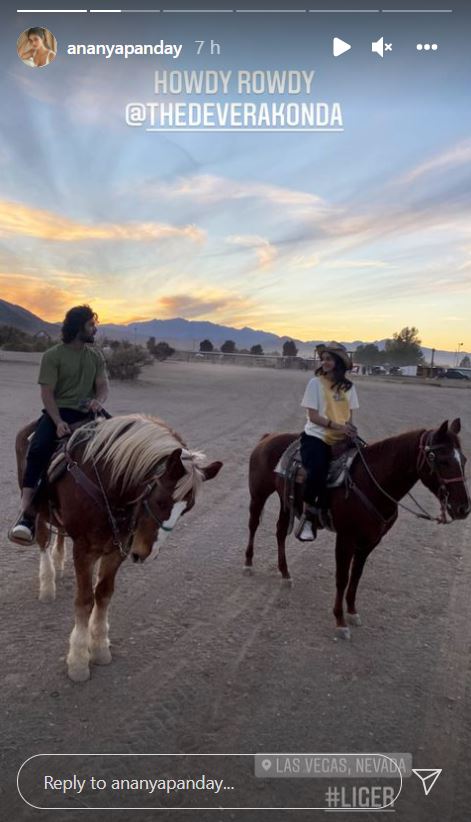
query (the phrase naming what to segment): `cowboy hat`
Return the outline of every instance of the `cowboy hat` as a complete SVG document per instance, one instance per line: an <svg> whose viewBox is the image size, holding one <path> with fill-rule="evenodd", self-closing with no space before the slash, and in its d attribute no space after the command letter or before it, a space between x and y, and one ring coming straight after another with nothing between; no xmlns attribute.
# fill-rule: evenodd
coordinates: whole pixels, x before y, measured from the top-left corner
<svg viewBox="0 0 471 822"><path fill-rule="evenodd" d="M346 348L340 342L332 341L325 344L321 344L316 347L319 357L321 357L323 353L327 352L340 358L348 371L352 368L353 364Z"/></svg>

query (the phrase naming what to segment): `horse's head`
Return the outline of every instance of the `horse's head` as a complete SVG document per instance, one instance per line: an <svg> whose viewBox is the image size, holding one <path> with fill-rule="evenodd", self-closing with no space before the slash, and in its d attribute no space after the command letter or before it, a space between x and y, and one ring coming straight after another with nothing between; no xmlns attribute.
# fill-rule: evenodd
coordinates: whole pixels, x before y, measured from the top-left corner
<svg viewBox="0 0 471 822"><path fill-rule="evenodd" d="M442 509L442 515L445 520L446 513L453 519L465 519L471 511L471 502L467 487L464 473L466 458L462 452L458 435L461 428L460 419L454 419L450 426L446 420L437 430L425 432L422 437L418 462L418 471L419 477L429 490L439 499Z"/></svg>
<svg viewBox="0 0 471 822"><path fill-rule="evenodd" d="M134 559L142 561L148 557L154 547L157 552L182 515L187 512L194 506L197 493L202 482L212 479L218 474L223 464L217 461L205 466L200 464L201 456L177 447L165 461L165 470L150 483L151 489L148 495L141 500L137 525L132 543L131 552Z"/></svg>

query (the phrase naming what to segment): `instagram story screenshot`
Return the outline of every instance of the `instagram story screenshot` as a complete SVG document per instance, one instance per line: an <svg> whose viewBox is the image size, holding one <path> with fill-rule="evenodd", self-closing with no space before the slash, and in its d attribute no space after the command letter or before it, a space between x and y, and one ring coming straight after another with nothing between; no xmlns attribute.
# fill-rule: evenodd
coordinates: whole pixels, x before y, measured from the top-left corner
<svg viewBox="0 0 471 822"><path fill-rule="evenodd" d="M471 451L471 6L463 0L325 2L196 0L152 4L151 0L106 0L96 5L4 1L1 27L2 99L0 126L0 818L6 822L283 822L396 818L400 822L467 822L471 817L471 500L468 461Z"/></svg>

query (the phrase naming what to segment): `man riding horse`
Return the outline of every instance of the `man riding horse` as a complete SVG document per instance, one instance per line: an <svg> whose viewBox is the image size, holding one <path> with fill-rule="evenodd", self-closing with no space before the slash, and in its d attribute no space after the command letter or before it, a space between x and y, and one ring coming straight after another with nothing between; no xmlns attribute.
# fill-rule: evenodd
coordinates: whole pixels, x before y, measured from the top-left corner
<svg viewBox="0 0 471 822"><path fill-rule="evenodd" d="M38 378L43 406L42 415L35 429L28 451L26 465L22 482L21 513L9 533L10 541L25 545L35 542L35 522L36 512L34 500L39 483L54 452L57 440L70 434L72 425L90 420L92 415L100 412L108 394L108 383L104 359L101 353L94 345L96 330L97 316L87 304L71 308L66 314L62 327L62 342L50 348L43 354Z"/></svg>

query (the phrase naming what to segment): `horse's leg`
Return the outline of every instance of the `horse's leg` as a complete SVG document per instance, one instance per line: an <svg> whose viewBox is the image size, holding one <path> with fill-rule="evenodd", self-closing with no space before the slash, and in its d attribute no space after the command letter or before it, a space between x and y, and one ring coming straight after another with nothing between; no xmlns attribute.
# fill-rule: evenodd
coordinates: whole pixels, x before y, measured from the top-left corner
<svg viewBox="0 0 471 822"><path fill-rule="evenodd" d="M90 676L89 667L89 620L94 602L93 586L92 582L93 576L93 568L96 557L87 552L88 543L81 540L75 540L73 547L74 562L77 588L75 602L75 624L70 636L67 660L68 674L73 681L80 682L87 680Z"/></svg>
<svg viewBox="0 0 471 822"><path fill-rule="evenodd" d="M361 620L359 615L356 610L356 594L358 586L364 567L367 558L375 546L362 547L356 550L354 554L346 596L347 611L346 618L348 624L360 626Z"/></svg>
<svg viewBox="0 0 471 822"><path fill-rule="evenodd" d="M336 584L337 592L333 612L336 619L336 637L343 639L350 639L350 630L345 619L343 607L344 594L347 586L354 548L351 541L338 535L336 541Z"/></svg>
<svg viewBox="0 0 471 822"><path fill-rule="evenodd" d="M109 664L112 659L110 651L108 613L108 608L114 589L114 581L116 573L123 560L119 552L115 551L111 554L102 556L100 561L98 579L94 594L95 602L89 623L90 631L90 661L95 664Z"/></svg>
<svg viewBox="0 0 471 822"><path fill-rule="evenodd" d="M36 522L36 540L39 546L40 550L39 581L39 600L42 602L51 602L55 600L56 590L55 579L56 575L49 545L50 537L49 527L42 515L38 515Z"/></svg>
<svg viewBox="0 0 471 822"><path fill-rule="evenodd" d="M291 580L286 559L285 546L290 517L289 512L284 506L282 498L280 496L280 509L276 532L277 536L278 552L278 567L284 580Z"/></svg>
<svg viewBox="0 0 471 822"><path fill-rule="evenodd" d="M254 538L260 522L262 512L267 499L271 492L272 491L260 493L251 495L249 522L249 539L245 554L245 564L244 569L250 569L252 566L254 550Z"/></svg>
<svg viewBox="0 0 471 822"><path fill-rule="evenodd" d="M65 536L64 531L58 530L55 536L51 551L53 561L55 569L59 576L62 576L64 570L65 558Z"/></svg>

